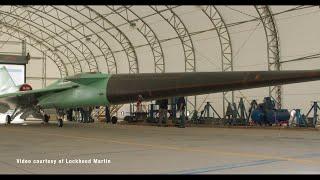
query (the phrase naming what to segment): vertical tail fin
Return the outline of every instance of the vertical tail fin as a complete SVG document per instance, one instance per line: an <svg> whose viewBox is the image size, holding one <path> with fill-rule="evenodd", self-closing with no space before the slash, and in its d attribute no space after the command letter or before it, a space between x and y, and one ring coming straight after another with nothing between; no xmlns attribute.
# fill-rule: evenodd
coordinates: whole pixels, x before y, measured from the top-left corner
<svg viewBox="0 0 320 180"><path fill-rule="evenodd" d="M0 68L0 94L2 94L12 92L18 91L18 87L15 84L12 78L8 72L7 68L4 66Z"/></svg>

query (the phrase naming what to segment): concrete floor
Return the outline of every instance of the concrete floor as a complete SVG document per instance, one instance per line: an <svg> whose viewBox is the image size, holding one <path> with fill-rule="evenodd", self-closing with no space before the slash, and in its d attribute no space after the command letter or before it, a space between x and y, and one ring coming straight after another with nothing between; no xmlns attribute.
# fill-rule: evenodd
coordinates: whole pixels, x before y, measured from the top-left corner
<svg viewBox="0 0 320 180"><path fill-rule="evenodd" d="M172 127L162 127L127 125L113 125L100 123L88 124L82 124L66 123L63 128L59 128L53 123L46 125L32 122L27 125L0 125L0 174L30 173L34 174L71 173L103 173L130 174L134 173L145 174L228 174L257 173L262 174L277 173L320 173L320 130L265 129L215 128L201 128L191 127L183 129ZM59 159L109 159L112 163L96 164L74 164L58 163ZM34 160L42 159L58 160L56 164L34 164ZM15 161L20 158L31 160L32 164L19 164Z"/></svg>

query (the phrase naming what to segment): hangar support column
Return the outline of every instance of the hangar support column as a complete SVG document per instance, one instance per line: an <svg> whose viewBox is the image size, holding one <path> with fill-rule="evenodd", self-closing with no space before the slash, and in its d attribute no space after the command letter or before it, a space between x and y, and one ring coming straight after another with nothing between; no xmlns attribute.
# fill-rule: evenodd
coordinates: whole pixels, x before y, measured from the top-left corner
<svg viewBox="0 0 320 180"><path fill-rule="evenodd" d="M202 9L202 10L210 20L212 23L218 35L219 40L220 44L221 54L221 60L222 64L221 67L223 72L228 71L233 71L233 61L232 46L229 32L225 22L218 10L215 6L206 6L200 9ZM233 104L234 102L234 92L232 91L230 92L223 92L223 117L225 117L226 107L229 103Z"/></svg>
<svg viewBox="0 0 320 180"><path fill-rule="evenodd" d="M275 20L269 7L269 6L265 5L261 5L259 6L255 6L255 8L258 13L264 28L265 33L267 42L267 50L268 66L268 70L271 71L279 71L281 70L280 57L280 48L278 31L277 30ZM281 108L281 99L282 101L281 93L281 86L273 86L269 87L269 96L273 98L275 100L276 104L276 108Z"/></svg>
<svg viewBox="0 0 320 180"><path fill-rule="evenodd" d="M185 25L182 21L180 17L168 6L164 7L169 11L163 11L163 9L160 9L159 6L150 6L153 10L159 14L163 19L167 21L177 34L180 41L181 42L184 53L185 67L185 72L196 72L195 54L194 49L193 43L189 32ZM194 96L194 98L193 102L187 99L188 102L195 110L197 106L196 101L196 96Z"/></svg>

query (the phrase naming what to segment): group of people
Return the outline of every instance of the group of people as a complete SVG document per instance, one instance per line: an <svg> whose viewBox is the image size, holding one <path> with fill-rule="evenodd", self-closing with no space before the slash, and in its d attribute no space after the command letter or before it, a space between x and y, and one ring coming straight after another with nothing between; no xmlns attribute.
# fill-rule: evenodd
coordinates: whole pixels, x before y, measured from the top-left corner
<svg viewBox="0 0 320 180"><path fill-rule="evenodd" d="M98 115L99 107L83 107L81 108L69 109L66 114L67 116L67 120L71 121L75 121L83 123L89 123L93 122L98 119ZM175 102L176 106L176 113L180 115L178 119L179 119L179 127L184 129L185 125L185 112L186 102L184 97L178 97ZM168 114L168 99L163 99L156 101L159 106L159 117L158 126L166 125L168 117L167 112ZM139 97L137 104L137 110L142 111L143 108L142 103L142 97ZM108 107L106 107L106 122L110 122L110 116Z"/></svg>
<svg viewBox="0 0 320 180"><path fill-rule="evenodd" d="M98 109L99 111L99 107L83 107L81 108L69 109L66 114L67 116L67 120L72 121L74 121L82 123L91 123L95 121L93 120L97 120L98 117L96 116L99 114L95 113L92 113L93 111ZM93 114L95 115L93 116L92 114Z"/></svg>
<svg viewBox="0 0 320 180"><path fill-rule="evenodd" d="M166 125L168 109L168 99L160 99L162 100L158 100L157 103L159 106L159 117L158 126ZM179 121L180 119L179 126L177 127L184 128L185 126L185 112L186 102L184 97L178 97L176 101L177 109L176 109L179 115L180 113Z"/></svg>

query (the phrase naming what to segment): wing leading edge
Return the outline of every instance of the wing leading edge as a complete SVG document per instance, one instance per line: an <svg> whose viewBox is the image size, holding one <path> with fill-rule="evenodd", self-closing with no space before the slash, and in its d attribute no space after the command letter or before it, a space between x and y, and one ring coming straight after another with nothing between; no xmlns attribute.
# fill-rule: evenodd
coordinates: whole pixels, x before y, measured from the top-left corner
<svg viewBox="0 0 320 180"><path fill-rule="evenodd" d="M0 100L1 98L16 97L20 97L24 96L33 95L39 96L39 95L51 93L58 92L69 89L74 88L79 86L76 84L69 84L71 85L66 85L55 87L49 87L41 89L32 90L28 91L21 91L10 93L8 93L0 95Z"/></svg>

